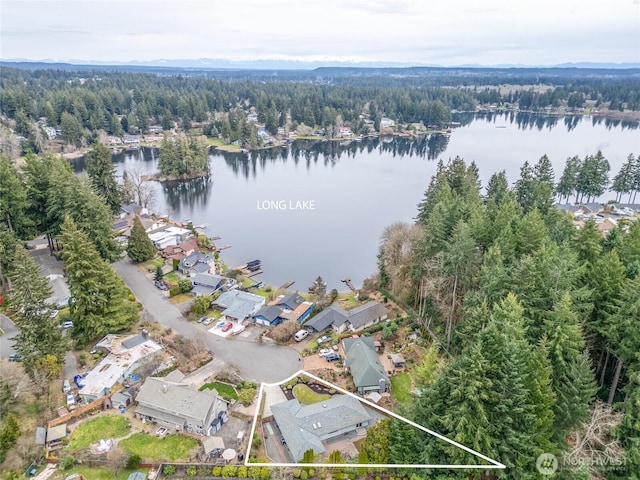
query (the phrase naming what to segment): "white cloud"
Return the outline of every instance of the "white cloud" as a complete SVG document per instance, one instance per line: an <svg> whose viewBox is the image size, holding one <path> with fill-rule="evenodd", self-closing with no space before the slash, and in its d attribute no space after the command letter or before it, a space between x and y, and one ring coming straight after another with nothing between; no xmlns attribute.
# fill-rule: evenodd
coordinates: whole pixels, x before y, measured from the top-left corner
<svg viewBox="0 0 640 480"><path fill-rule="evenodd" d="M445 2L412 0L244 0L224 1L114 0L1 0L1 58L107 60L214 58L242 59L295 57L303 59L317 57L446 64L473 63L493 64L500 63L551 64L568 61L640 62L640 7L636 0L562 0L515 1L511 0L449 0Z"/></svg>

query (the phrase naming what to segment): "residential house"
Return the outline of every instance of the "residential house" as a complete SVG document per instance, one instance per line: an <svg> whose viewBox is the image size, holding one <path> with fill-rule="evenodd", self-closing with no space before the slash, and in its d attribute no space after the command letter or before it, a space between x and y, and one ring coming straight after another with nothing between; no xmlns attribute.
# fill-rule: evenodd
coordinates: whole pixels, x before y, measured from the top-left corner
<svg viewBox="0 0 640 480"><path fill-rule="evenodd" d="M138 135L124 135L123 138L123 143L126 144L139 144L140 142L140 136Z"/></svg>
<svg viewBox="0 0 640 480"><path fill-rule="evenodd" d="M179 245L185 242L193 236L191 230L171 225L165 225L157 229L147 232L149 238L156 247L161 250L170 245Z"/></svg>
<svg viewBox="0 0 640 480"><path fill-rule="evenodd" d="M268 326L274 326L284 321L281 315L283 310L273 305L265 305L260 308L253 317L253 321L259 325Z"/></svg>
<svg viewBox="0 0 640 480"><path fill-rule="evenodd" d="M373 336L362 336L357 338L347 338L342 341L345 354L345 365L349 370L351 374L355 385L359 394L363 394L370 391L385 392L391 383L375 351Z"/></svg>
<svg viewBox="0 0 640 480"><path fill-rule="evenodd" d="M299 323L304 322L312 313L314 306L313 302L308 302L296 292L279 296L257 311L253 318L253 322L266 326L274 326L288 320L293 320Z"/></svg>
<svg viewBox="0 0 640 480"><path fill-rule="evenodd" d="M217 275L202 273L194 274L191 279L194 286L191 292L194 296L199 297L197 296L211 295L217 291L223 289L227 284L230 279Z"/></svg>
<svg viewBox="0 0 640 480"><path fill-rule="evenodd" d="M336 305L332 305L307 321L304 325L309 330L317 332L321 332L333 325L344 325L348 318L349 313Z"/></svg>
<svg viewBox="0 0 640 480"><path fill-rule="evenodd" d="M221 424L226 421L228 404L218 393L215 389L199 391L194 385L172 382L164 378L148 377L142 386L136 397L137 406L135 412L137 417L146 421L155 422L168 428L178 431L185 431L209 436L217 432Z"/></svg>
<svg viewBox="0 0 640 480"><path fill-rule="evenodd" d="M215 272L215 263L213 255L195 251L182 259L178 264L177 270L186 275L190 275L200 273L206 273Z"/></svg>
<svg viewBox="0 0 640 480"><path fill-rule="evenodd" d="M293 462L298 462L302 460L305 452L312 449L315 455L324 454L327 450L325 444L329 440L371 425L373 419L358 399L350 395L334 395L330 399L309 405L303 405L296 399L290 400L270 406L275 421L282 435L283 444L290 455Z"/></svg>
<svg viewBox="0 0 640 480"><path fill-rule="evenodd" d="M255 315L258 311L265 303L264 297L257 295L237 290L232 290L222 293L212 304L213 306L223 310L222 314L226 320L240 322L242 322L246 319Z"/></svg>
<svg viewBox="0 0 640 480"><path fill-rule="evenodd" d="M129 336L107 335L95 346L106 349L109 353L82 380L83 385L79 392L86 404L111 393L113 386L126 380L129 375L142 366L153 361L157 353L161 351L162 347L149 338L147 333Z"/></svg>
<svg viewBox="0 0 640 480"><path fill-rule="evenodd" d="M296 292L285 295L281 295L268 304L273 305L282 310L282 319L287 320L291 319L301 324L313 313L314 304L305 300L305 299Z"/></svg>
<svg viewBox="0 0 640 480"><path fill-rule="evenodd" d="M391 119L386 117L382 117L380 121L380 127L381 129L388 128L395 126L395 124L394 120Z"/></svg>
<svg viewBox="0 0 640 480"><path fill-rule="evenodd" d="M55 128L47 126L46 127L45 125L44 130L48 138L52 140L56 138L57 136Z"/></svg>
<svg viewBox="0 0 640 480"><path fill-rule="evenodd" d="M198 242L196 238L192 238L178 245L169 245L160 251L160 255L165 259L165 263L174 266L174 262L179 263L183 259L194 252L198 251Z"/></svg>
<svg viewBox="0 0 640 480"><path fill-rule="evenodd" d="M352 332L356 332L369 327L387 319L388 315L387 309L380 303L375 301L371 301L363 305L349 311L349 316L345 322L335 322L332 326L335 331L339 333L342 333L347 330Z"/></svg>

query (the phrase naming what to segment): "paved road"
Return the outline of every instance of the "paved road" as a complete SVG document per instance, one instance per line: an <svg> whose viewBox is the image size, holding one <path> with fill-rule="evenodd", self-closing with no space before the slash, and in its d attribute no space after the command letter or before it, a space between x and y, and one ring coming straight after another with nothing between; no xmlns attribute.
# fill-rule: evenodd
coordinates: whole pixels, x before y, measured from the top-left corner
<svg viewBox="0 0 640 480"><path fill-rule="evenodd" d="M148 320L157 322L188 338L202 337L208 347L216 356L232 366L237 368L243 378L257 382L277 382L287 378L302 368L302 360L298 352L291 348L268 344L248 342L240 339L227 339L208 333L204 327L187 320L175 306L169 302L137 266L130 261L127 256L114 264L114 268L144 306L144 315Z"/></svg>
<svg viewBox="0 0 640 480"><path fill-rule="evenodd" d="M14 342L13 339L19 332L17 327L9 318L2 314L0 314L0 327L4 333L0 338L0 358L8 358L10 354L15 353L13 346Z"/></svg>

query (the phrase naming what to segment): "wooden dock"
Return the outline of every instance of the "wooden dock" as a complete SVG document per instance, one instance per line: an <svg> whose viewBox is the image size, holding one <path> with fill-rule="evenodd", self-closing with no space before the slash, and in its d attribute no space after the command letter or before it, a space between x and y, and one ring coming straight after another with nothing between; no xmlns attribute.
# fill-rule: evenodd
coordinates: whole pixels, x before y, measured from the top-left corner
<svg viewBox="0 0 640 480"><path fill-rule="evenodd" d="M344 278L340 280L342 281L341 282L345 283L350 290L357 293L357 289L355 287L352 283L350 279L351 278Z"/></svg>
<svg viewBox="0 0 640 480"><path fill-rule="evenodd" d="M242 271L243 275L247 277L252 277L260 274L264 272L263 271L262 269L258 269L260 270L250 271L246 270Z"/></svg>
<svg viewBox="0 0 640 480"><path fill-rule="evenodd" d="M218 235L216 236L210 237L210 240L214 241L219 240L223 237L220 236Z"/></svg>
<svg viewBox="0 0 640 480"><path fill-rule="evenodd" d="M279 290L285 290L291 287L295 282L296 281L291 280L289 281L288 281L279 287Z"/></svg>
<svg viewBox="0 0 640 480"><path fill-rule="evenodd" d="M231 245L223 245L219 247L216 247L216 250L219 251L226 249L231 248Z"/></svg>

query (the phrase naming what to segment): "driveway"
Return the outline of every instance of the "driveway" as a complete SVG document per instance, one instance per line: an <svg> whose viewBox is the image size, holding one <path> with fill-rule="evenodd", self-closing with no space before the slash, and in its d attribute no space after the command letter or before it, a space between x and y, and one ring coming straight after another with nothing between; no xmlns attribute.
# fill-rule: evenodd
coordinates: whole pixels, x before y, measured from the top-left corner
<svg viewBox="0 0 640 480"><path fill-rule="evenodd" d="M0 338L0 358L8 358L10 354L15 353L14 347L14 337L20 332L16 326L9 318L2 314L0 314L0 327L4 333Z"/></svg>
<svg viewBox="0 0 640 480"><path fill-rule="evenodd" d="M194 338L198 336L204 339L208 349L229 365L238 369L242 377L250 381L271 383L281 381L292 375L302 367L302 360L298 352L288 347L244 341L237 339L228 339L207 333L204 327L187 320L181 313L153 284L145 275L143 271L130 261L127 256L112 265L144 307L144 315L147 320L156 322L188 338Z"/></svg>

